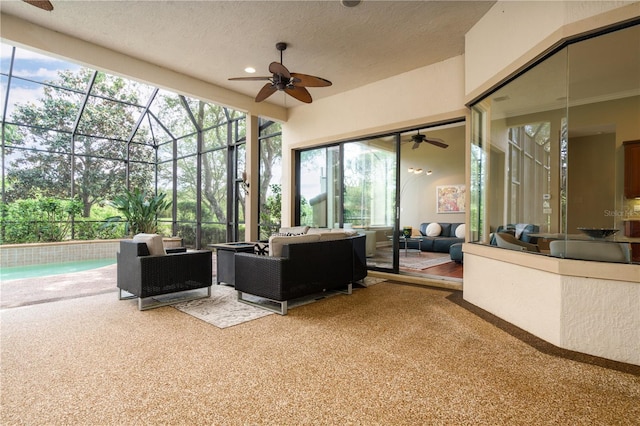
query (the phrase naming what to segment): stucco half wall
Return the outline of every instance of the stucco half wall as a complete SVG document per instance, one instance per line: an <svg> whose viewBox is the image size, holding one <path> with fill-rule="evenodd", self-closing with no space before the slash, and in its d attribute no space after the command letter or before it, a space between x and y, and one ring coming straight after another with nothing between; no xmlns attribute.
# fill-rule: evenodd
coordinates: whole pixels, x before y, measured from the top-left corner
<svg viewBox="0 0 640 426"><path fill-rule="evenodd" d="M560 259L467 243L464 247L465 257L463 298L467 301L558 347L626 363L640 365L640 264L619 264Z"/></svg>

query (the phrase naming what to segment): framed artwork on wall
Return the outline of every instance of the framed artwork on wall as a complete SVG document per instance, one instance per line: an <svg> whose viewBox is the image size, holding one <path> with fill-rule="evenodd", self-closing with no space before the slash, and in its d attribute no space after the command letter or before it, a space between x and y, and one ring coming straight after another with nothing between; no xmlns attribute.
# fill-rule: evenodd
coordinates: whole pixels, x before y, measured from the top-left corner
<svg viewBox="0 0 640 426"><path fill-rule="evenodd" d="M436 194L437 198L436 202L437 208L437 213L465 213L465 185L444 185L436 187Z"/></svg>

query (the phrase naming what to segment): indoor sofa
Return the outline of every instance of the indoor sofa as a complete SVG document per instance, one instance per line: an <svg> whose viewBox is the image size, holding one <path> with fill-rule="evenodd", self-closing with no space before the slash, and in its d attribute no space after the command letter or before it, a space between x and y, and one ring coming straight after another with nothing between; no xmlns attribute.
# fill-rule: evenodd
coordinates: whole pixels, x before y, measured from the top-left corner
<svg viewBox="0 0 640 426"><path fill-rule="evenodd" d="M407 247L411 249L419 249L422 251L450 253L450 247L455 244L464 242L464 227L459 228L463 223L447 223L433 222L431 223L421 223L419 229L421 239L420 243L411 240L407 242Z"/></svg>
<svg viewBox="0 0 640 426"><path fill-rule="evenodd" d="M270 255L262 255L250 253L236 253L234 257L235 263L235 286L239 301L272 310L286 316L289 300L333 290L339 290L351 294L353 283L366 277L365 235L352 235L334 232L323 233L294 236L280 236L271 238L269 244ZM250 296L257 296L263 299L267 299L265 303L260 303Z"/></svg>
<svg viewBox="0 0 640 426"><path fill-rule="evenodd" d="M519 223L517 224L508 224L503 226L499 226L494 233L492 233L490 240L490 245L498 245L496 239L495 234L500 233L507 233L513 236L517 239L525 243L532 244L537 244L538 240L537 236L533 236L530 234L535 234L539 232L539 226L537 225L525 223Z"/></svg>

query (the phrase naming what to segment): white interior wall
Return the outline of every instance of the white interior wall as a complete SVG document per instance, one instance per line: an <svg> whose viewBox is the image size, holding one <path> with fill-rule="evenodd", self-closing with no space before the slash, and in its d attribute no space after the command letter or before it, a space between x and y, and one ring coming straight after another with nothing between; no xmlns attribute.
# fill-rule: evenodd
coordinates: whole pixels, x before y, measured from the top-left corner
<svg viewBox="0 0 640 426"><path fill-rule="evenodd" d="M549 258L524 254L514 251L485 248L493 251L494 259L469 253L465 245L464 272L464 299L542 339L558 347L631 364L640 365L640 311L637 306L640 301L640 287L637 282L612 279L565 275L557 272L567 263L576 265L574 269L588 270L594 262ZM519 260L505 261L514 256L526 256L529 264L539 260L539 268L517 264ZM638 266L625 264L610 266L629 270L631 275ZM555 263L549 270L545 270L545 263Z"/></svg>
<svg viewBox="0 0 640 426"><path fill-rule="evenodd" d="M456 185L465 183L465 131L464 124L459 126L440 130L420 132L428 136L443 139L449 146L446 150L423 142L419 148L412 150L413 142L408 142L401 146L401 175L400 226L412 226L414 234L418 233L420 223L433 222L460 223L465 221L465 213L437 213L436 198L436 187L442 185ZM407 171L409 167L422 168L426 172L418 175L411 174ZM426 175L427 170L432 170L432 175Z"/></svg>
<svg viewBox="0 0 640 426"><path fill-rule="evenodd" d="M417 69L334 96L320 99L311 104L294 107L290 110L288 119L284 126L283 144L292 147L307 146L311 144L378 132L382 130L393 130L412 120L420 124L422 119L447 112L461 110L464 106L463 80L464 76L464 56L458 56L430 66Z"/></svg>
<svg viewBox="0 0 640 426"><path fill-rule="evenodd" d="M476 256L465 253L464 264L465 279L464 284L464 299L499 317L504 319L533 334L557 346L561 346L561 331L560 327L561 309L560 276L550 273L527 268L493 259ZM467 281L468 270L475 276L485 276L485 280L472 279ZM523 280L524 275L527 279Z"/></svg>
<svg viewBox="0 0 640 426"><path fill-rule="evenodd" d="M463 72L464 60L462 55L433 65L415 70L338 95L318 100L311 104L292 108L287 122L283 124L283 164L287 165L283 171L282 186L283 206L289 206L282 209L282 223L286 225L292 224L293 172L292 149L306 147L384 132L448 119L464 117L465 112L464 107Z"/></svg>
<svg viewBox="0 0 640 426"><path fill-rule="evenodd" d="M465 93L468 98L475 96L480 87L496 83L543 52L553 44L553 40L557 41L562 38L621 21L640 14L640 2L617 1L498 1L467 33L465 39ZM597 22L594 27L594 18Z"/></svg>

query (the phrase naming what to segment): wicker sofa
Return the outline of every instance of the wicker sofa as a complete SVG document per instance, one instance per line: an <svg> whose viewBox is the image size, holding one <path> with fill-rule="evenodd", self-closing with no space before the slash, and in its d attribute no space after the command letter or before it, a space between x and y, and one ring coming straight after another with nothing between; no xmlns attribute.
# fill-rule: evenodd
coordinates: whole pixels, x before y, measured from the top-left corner
<svg viewBox="0 0 640 426"><path fill-rule="evenodd" d="M164 303L160 302L144 303L157 296L197 289L208 289L203 294L193 295L183 300L210 296L212 281L212 253L206 250L188 251L184 249L174 249L165 254L160 253L151 255L147 243L133 240L122 240L117 255L117 284L120 300L138 298L138 308L142 310L162 306L176 301ZM123 291L129 293L131 296L124 296Z"/></svg>
<svg viewBox="0 0 640 426"><path fill-rule="evenodd" d="M367 276L365 249L365 235L350 236L346 234L341 235L331 233L293 236L281 246L281 254L268 256L246 253L235 253L235 286L239 301L269 309L286 316L289 300L333 290L339 290L351 294L353 283L363 279ZM258 303L245 295L251 295L266 299L266 303Z"/></svg>

